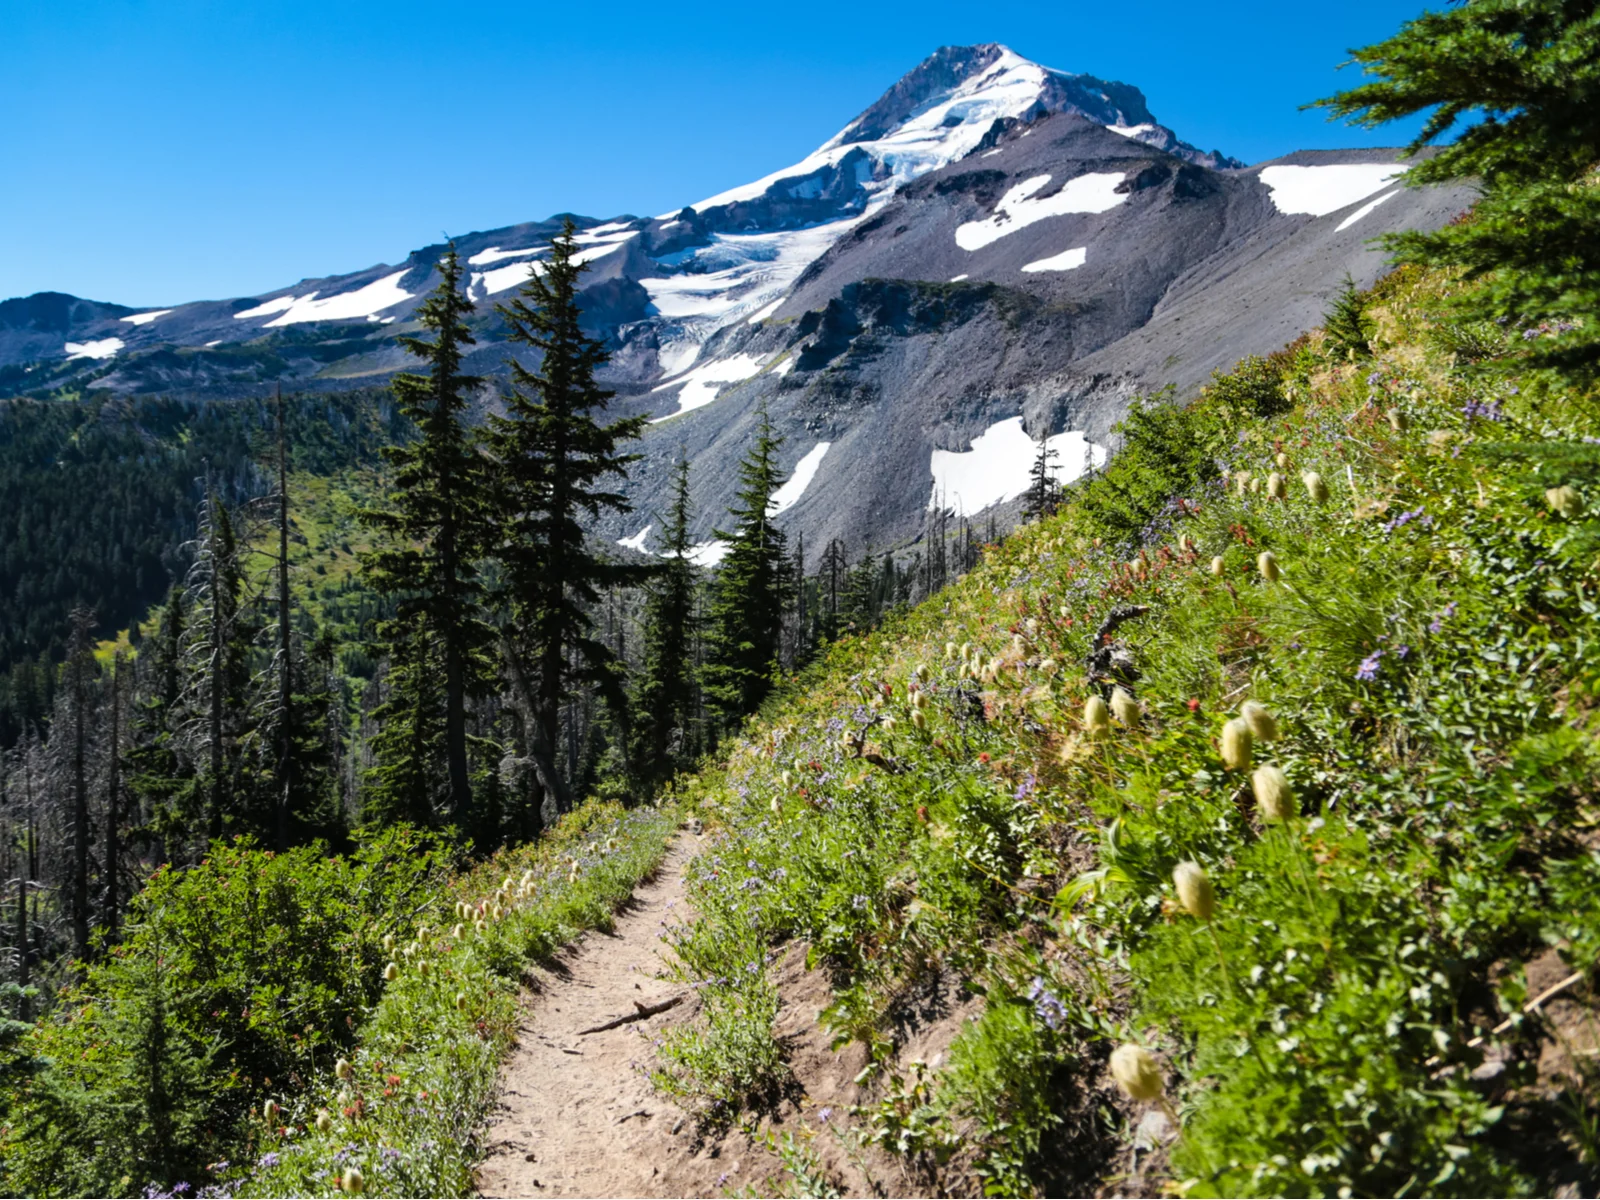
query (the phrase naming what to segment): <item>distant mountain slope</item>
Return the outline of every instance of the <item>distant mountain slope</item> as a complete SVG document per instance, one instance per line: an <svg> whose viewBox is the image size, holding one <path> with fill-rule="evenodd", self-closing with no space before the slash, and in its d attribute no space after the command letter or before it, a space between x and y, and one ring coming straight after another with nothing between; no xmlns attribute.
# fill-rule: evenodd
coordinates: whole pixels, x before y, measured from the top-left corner
<svg viewBox="0 0 1600 1200"><path fill-rule="evenodd" d="M657 417L632 487L640 519L599 533L644 550L671 456L682 443L695 459L695 499L706 560L756 402L766 400L787 440L785 466L805 466L783 518L813 545L839 535L856 551L913 537L931 497L970 513L1015 496L1033 436L1055 435L1080 465L1088 451L1076 430L1100 444L1132 394L1170 383L1184 391L1244 354L1272 349L1316 321L1344 274L1369 283L1382 267L1367 240L1389 229L1438 226L1471 201L1465 193L1399 190L1393 151L1302 154L1255 168L1187 144L1154 119L1137 87L1047 69L997 44L939 49L812 155L770 175L654 218L575 219L589 270L584 298L588 324L614 351L608 377L621 409ZM0 305L0 395L94 388L121 394L255 395L272 381L318 391L381 383L407 363L393 336L409 327L443 245L429 245L396 264L301 283L266 295L141 312L49 293ZM504 374L504 327L492 308L537 268L562 217L457 238L469 268L479 345L468 366L491 377Z"/></svg>

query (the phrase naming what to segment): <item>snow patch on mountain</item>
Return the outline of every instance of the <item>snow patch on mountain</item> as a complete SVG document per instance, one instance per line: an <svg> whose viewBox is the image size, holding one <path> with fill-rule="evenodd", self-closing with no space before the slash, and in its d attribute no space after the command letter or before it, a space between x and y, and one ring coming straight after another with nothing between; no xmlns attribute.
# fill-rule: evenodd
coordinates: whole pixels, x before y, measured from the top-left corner
<svg viewBox="0 0 1600 1200"><path fill-rule="evenodd" d="M660 422L712 403L724 385L743 381L759 373L761 366L760 361L748 354L741 353L725 360L715 360L695 368L684 375L657 386L653 391L658 392L682 385L678 398L678 409L655 420Z"/></svg>
<svg viewBox="0 0 1600 1200"><path fill-rule="evenodd" d="M934 484L927 508L949 507L959 516L970 516L1023 494L1028 489L1030 472L1039 447L1024 431L1021 416L995 423L972 441L969 452L931 451L930 467ZM1067 431L1047 438L1048 448L1057 454L1050 471L1056 482L1067 484L1082 474L1091 460L1097 466L1106 460L1105 448L1089 443L1081 431Z"/></svg>
<svg viewBox="0 0 1600 1200"><path fill-rule="evenodd" d="M471 266L483 266L510 258L524 258L544 252L549 247L543 246L504 250L497 246L492 246L469 257L467 261Z"/></svg>
<svg viewBox="0 0 1600 1200"><path fill-rule="evenodd" d="M542 261L520 261L505 266L471 274L468 292L481 299L519 286L527 281L531 275L543 273L545 266ZM589 263L615 252L627 239L604 239L597 245L591 245L572 256L575 263ZM537 251L527 251L522 253L531 254Z"/></svg>
<svg viewBox="0 0 1600 1200"><path fill-rule="evenodd" d="M781 514L794 506L803 496L813 480L824 458L831 446L831 442L818 442L796 465L789 479L772 494L770 513L774 516Z"/></svg>
<svg viewBox="0 0 1600 1200"><path fill-rule="evenodd" d="M64 347L68 361L79 359L111 359L124 348L125 342L118 336L81 342L66 342Z"/></svg>
<svg viewBox="0 0 1600 1200"><path fill-rule="evenodd" d="M1369 215L1385 202L1399 194L1400 190L1396 189L1378 197L1363 206L1340 223L1336 228L1335 232L1341 232L1350 227Z"/></svg>
<svg viewBox="0 0 1600 1200"><path fill-rule="evenodd" d="M120 318L121 321L136 326L142 326L148 324L161 317L169 314L174 310L155 310L133 314Z"/></svg>
<svg viewBox="0 0 1600 1200"><path fill-rule="evenodd" d="M1060 271L1076 269L1084 265L1087 259L1087 247L1080 247L1066 250L1059 254L1025 264L1020 270L1025 273L1036 273L1048 271Z"/></svg>
<svg viewBox="0 0 1600 1200"><path fill-rule="evenodd" d="M398 282L407 273L404 269L352 291L318 299L319 291L315 290L303 296L281 296L250 309L233 314L235 319L252 319L277 313L282 314L265 324L266 328L282 327L298 323L328 320L347 320L370 316L412 298L413 294L400 289Z"/></svg>
<svg viewBox="0 0 1600 1200"><path fill-rule="evenodd" d="M643 553L649 553L646 549L646 541L653 527L653 523L648 524L635 535L631 537L618 539L616 544Z"/></svg>
<svg viewBox="0 0 1600 1200"><path fill-rule="evenodd" d="M1403 164L1365 163L1307 165L1277 165L1264 168L1260 173L1260 181L1270 189L1272 201L1279 212L1289 215L1323 216L1336 212L1381 190L1410 168Z"/></svg>
<svg viewBox="0 0 1600 1200"><path fill-rule="evenodd" d="M715 539L710 541L696 544L690 548L685 556L690 562L703 568L714 568L720 564L732 548L730 543L719 539Z"/></svg>
<svg viewBox="0 0 1600 1200"><path fill-rule="evenodd" d="M1041 198L1034 197L1051 182L1052 175L1044 174L1030 178L1014 186L997 203L993 214L985 220L962 223L956 231L955 240L963 250L975 251L1019 230L1051 217L1069 214L1090 214L1104 212L1126 201L1127 195L1114 191L1126 175L1121 172L1091 172L1069 180L1057 193Z"/></svg>

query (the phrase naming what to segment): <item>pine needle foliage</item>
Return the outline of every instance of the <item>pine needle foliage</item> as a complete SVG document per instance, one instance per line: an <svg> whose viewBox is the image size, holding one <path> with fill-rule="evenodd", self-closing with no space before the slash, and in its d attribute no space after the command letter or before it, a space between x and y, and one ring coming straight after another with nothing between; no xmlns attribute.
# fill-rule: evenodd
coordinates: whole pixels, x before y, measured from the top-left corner
<svg viewBox="0 0 1600 1200"><path fill-rule="evenodd" d="M682 454L677 465L665 536L666 565L654 582L646 604L644 627L644 654L635 698L638 744L636 750L637 771L648 780L657 781L690 758L697 742L695 726L698 706L696 671L696 569L688 557L690 546L689 461Z"/></svg>
<svg viewBox="0 0 1600 1200"><path fill-rule="evenodd" d="M366 578L375 591L398 600L398 613L387 633L400 643L424 636L433 642L442 679L444 790L438 797L407 794L403 800L385 790L389 781L403 777L418 785L428 772L419 764L382 763L377 807L386 811L397 809L428 826L434 824L434 809L446 820L466 829L474 820L466 717L469 699L486 694L494 682L494 632L485 618L485 589L476 567L489 539L486 475L468 419L472 393L483 381L462 372L464 349L475 341L465 321L475 308L460 288L462 272L453 244L439 260L440 283L418 309L418 320L434 338L406 334L398 340L407 351L428 364L428 374L401 373L392 383L399 406L418 431L416 439L384 450L395 476L389 506L363 511L362 520L385 540L363 560ZM417 728L381 740L385 753L406 753L427 740ZM418 716L429 700L419 694L390 700L389 714ZM433 687L425 672L402 667L390 687Z"/></svg>
<svg viewBox="0 0 1600 1200"><path fill-rule="evenodd" d="M730 547L716 578L714 596L709 612L704 687L708 705L721 729L731 729L743 716L755 710L770 692L781 642L785 594L787 554L786 536L771 518L772 499L785 480L776 460L784 439L775 434L764 404L758 411L754 445L740 464L740 488L735 506L730 511L734 529L714 533Z"/></svg>
<svg viewBox="0 0 1600 1200"><path fill-rule="evenodd" d="M1370 128L1427 111L1428 120L1406 151L1415 154L1459 129L1459 135L1406 173L1408 186L1476 181L1482 194L1472 218L1431 233L1409 232L1384 239L1400 262L1455 269L1488 285L1455 295L1446 306L1461 320L1495 320L1519 331L1524 345L1510 361L1556 369L1577 380L1591 379L1600 368L1600 326L1592 315L1600 305L1600 54L1600 6L1592 0L1471 0L1409 21L1394 37L1351 53L1370 81L1317 102L1336 116Z"/></svg>
<svg viewBox="0 0 1600 1200"><path fill-rule="evenodd" d="M631 511L631 504L617 486L638 456L619 448L640 436L648 418L639 415L602 424L598 418L614 394L595 383L595 372L609 359L603 343L584 333L578 284L584 270L571 219L551 244L550 253L508 304L496 306L508 326L508 341L540 355L536 368L510 358L511 386L504 415L490 418L486 442L493 463L495 500L502 514L501 540L494 550L502 565L511 619L505 642L529 725L529 751L546 794L559 812L571 808L570 782L556 773L560 708L572 685L593 686L619 714L627 709L615 652L593 635L591 613L607 590L642 583L651 571L605 558L586 542L582 520Z"/></svg>

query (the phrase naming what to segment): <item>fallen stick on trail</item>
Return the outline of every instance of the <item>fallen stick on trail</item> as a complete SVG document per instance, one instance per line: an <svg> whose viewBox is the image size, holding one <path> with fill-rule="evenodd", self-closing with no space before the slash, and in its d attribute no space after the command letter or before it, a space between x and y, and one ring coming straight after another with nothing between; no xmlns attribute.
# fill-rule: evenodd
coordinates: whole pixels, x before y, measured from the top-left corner
<svg viewBox="0 0 1600 1200"><path fill-rule="evenodd" d="M646 1019L674 1007L684 999L687 993L682 993L665 1001L650 1005L644 1005L634 1002L636 1011L596 1026L579 1031L577 1037L611 1030L626 1024Z"/></svg>

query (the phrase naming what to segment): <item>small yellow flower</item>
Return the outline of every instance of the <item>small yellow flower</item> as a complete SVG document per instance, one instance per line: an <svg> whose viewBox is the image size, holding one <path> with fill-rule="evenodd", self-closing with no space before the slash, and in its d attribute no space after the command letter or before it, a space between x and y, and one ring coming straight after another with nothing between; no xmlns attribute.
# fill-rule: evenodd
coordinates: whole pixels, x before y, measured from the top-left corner
<svg viewBox="0 0 1600 1200"><path fill-rule="evenodd" d="M1189 914L1204 922L1211 920L1215 910L1215 897L1213 888L1203 868L1192 860L1178 863L1173 872L1173 879L1180 903Z"/></svg>
<svg viewBox="0 0 1600 1200"><path fill-rule="evenodd" d="M1131 1044L1123 1044L1111 1054L1110 1067L1114 1080L1129 1098L1141 1102L1151 1102L1161 1097L1164 1089L1160 1070L1153 1057L1144 1048Z"/></svg>

